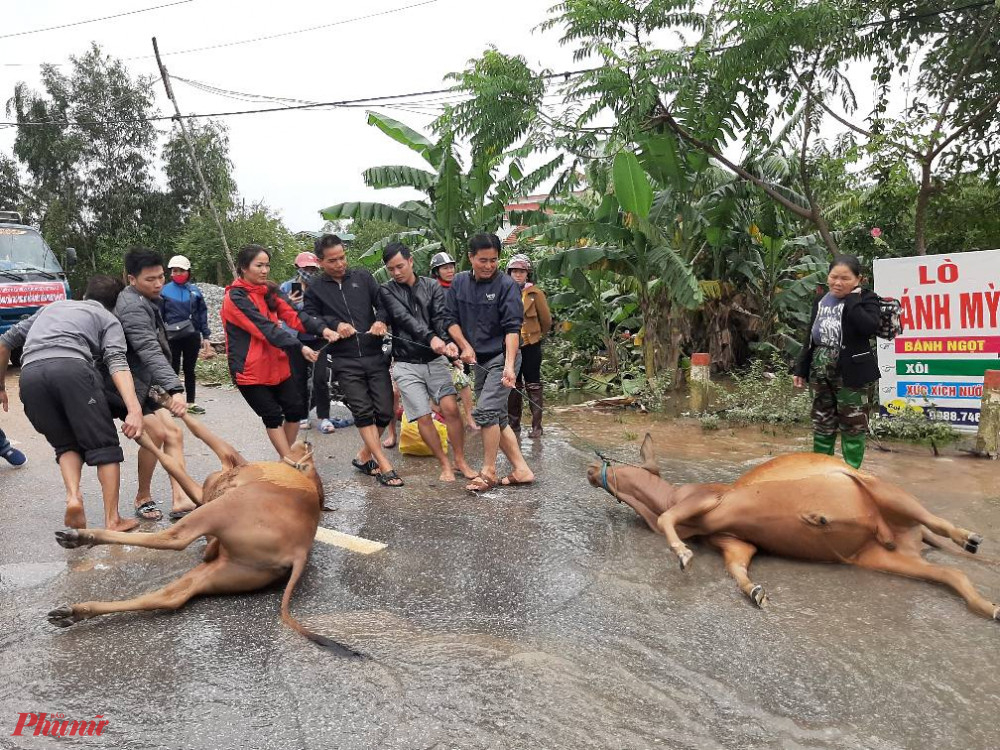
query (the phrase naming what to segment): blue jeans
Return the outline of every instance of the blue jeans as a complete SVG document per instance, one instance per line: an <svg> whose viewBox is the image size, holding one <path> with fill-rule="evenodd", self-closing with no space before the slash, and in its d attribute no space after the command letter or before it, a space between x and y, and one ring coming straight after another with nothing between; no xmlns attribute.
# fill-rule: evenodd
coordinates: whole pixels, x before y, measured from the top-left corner
<svg viewBox="0 0 1000 750"><path fill-rule="evenodd" d="M7 451L10 447L10 443L3 430L0 428L0 455Z"/></svg>

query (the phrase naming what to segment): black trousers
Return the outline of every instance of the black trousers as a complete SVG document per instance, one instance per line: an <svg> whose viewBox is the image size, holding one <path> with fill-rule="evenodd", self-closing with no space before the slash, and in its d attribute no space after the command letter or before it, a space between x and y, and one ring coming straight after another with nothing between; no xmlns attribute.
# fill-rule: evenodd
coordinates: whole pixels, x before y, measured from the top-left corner
<svg viewBox="0 0 1000 750"><path fill-rule="evenodd" d="M168 340L171 351L172 367L175 373L179 374L183 359L184 381L187 403L196 403L196 382L195 369L202 341L200 334L196 333L189 336Z"/></svg>
<svg viewBox="0 0 1000 750"><path fill-rule="evenodd" d="M380 354L358 358L352 357L339 357L331 360L331 368L357 427L366 427L374 424L381 429L390 424L394 417L392 384L388 365Z"/></svg>
<svg viewBox="0 0 1000 750"><path fill-rule="evenodd" d="M20 394L26 415L34 428L43 435L55 451L57 461L66 452L77 452L90 467L123 462L124 457L116 428L105 394L101 377L94 366L83 360L72 358L55 358L33 362L22 369L20 380Z"/></svg>
<svg viewBox="0 0 1000 750"><path fill-rule="evenodd" d="M329 356L325 350L321 352L316 363L310 363L303 357L300 347L292 347L284 350L288 356L293 379L300 392L303 403L307 402L309 398L309 382L312 378L312 399L308 406L307 411L314 407L319 420L330 418ZM318 342L315 349L323 344Z"/></svg>
<svg viewBox="0 0 1000 750"><path fill-rule="evenodd" d="M520 347L521 357L521 365L517 380L519 380L526 384L541 383L542 344L539 342L535 344Z"/></svg>

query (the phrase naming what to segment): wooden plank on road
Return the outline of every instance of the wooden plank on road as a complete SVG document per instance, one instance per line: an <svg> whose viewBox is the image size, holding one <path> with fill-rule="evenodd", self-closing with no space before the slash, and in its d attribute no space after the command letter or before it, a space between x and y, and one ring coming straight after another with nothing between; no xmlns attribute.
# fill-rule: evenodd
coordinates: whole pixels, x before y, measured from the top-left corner
<svg viewBox="0 0 1000 750"><path fill-rule="evenodd" d="M386 548L386 544L343 533L338 531L320 526L316 532L315 539L324 543L341 547L362 554L371 554Z"/></svg>

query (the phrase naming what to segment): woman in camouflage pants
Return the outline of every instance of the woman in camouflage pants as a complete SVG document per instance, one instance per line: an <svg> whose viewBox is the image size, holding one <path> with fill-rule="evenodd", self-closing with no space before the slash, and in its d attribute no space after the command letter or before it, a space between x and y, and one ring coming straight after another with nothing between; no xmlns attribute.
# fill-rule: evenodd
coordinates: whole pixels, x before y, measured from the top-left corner
<svg viewBox="0 0 1000 750"><path fill-rule="evenodd" d="M810 334L793 369L795 387L803 387L808 382L813 393L812 419L814 431L814 452L833 455L838 429L841 434L841 448L845 462L858 469L863 461L869 414L879 373L876 358L870 343L879 325L880 313L879 298L875 293L861 287L862 275L858 259L852 255L837 255L831 263L827 281L829 291L813 303Z"/></svg>

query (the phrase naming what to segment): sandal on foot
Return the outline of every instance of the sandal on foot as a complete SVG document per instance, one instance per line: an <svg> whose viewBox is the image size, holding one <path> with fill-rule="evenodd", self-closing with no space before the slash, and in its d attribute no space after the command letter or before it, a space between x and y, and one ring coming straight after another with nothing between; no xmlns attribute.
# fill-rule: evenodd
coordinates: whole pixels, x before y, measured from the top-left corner
<svg viewBox="0 0 1000 750"><path fill-rule="evenodd" d="M367 476L378 476L378 464L373 458L364 463L360 462L357 458L351 460L351 463L356 469Z"/></svg>
<svg viewBox="0 0 1000 750"><path fill-rule="evenodd" d="M511 473L500 480L499 485L505 487L528 486L534 484L534 479L526 481L519 480Z"/></svg>
<svg viewBox="0 0 1000 750"><path fill-rule="evenodd" d="M403 481L395 470L390 470L389 472L379 473L375 475L380 484L384 486L396 488L399 487L403 487L405 483Z"/></svg>
<svg viewBox="0 0 1000 750"><path fill-rule="evenodd" d="M135 516L141 520L152 521L157 521L163 518L162 512L156 508L156 505L152 499L143 503L135 508Z"/></svg>
<svg viewBox="0 0 1000 750"><path fill-rule="evenodd" d="M168 518L175 521L185 517L191 513L193 509L192 510L178 511L171 511Z"/></svg>
<svg viewBox="0 0 1000 750"><path fill-rule="evenodd" d="M466 487L466 490L472 492L484 492L496 487L496 482L481 474L474 477Z"/></svg>

